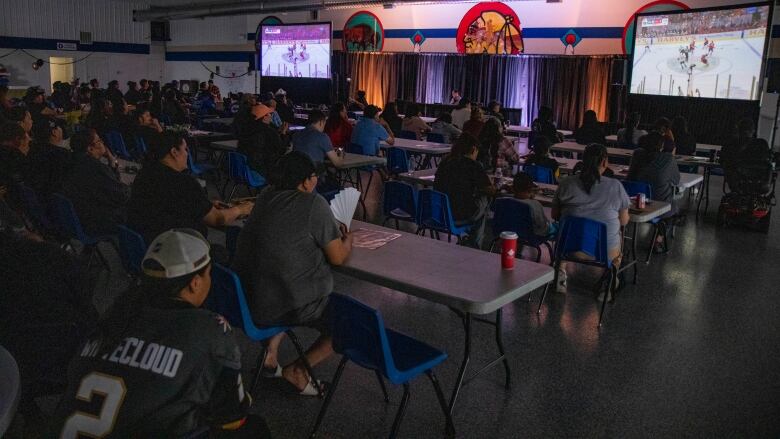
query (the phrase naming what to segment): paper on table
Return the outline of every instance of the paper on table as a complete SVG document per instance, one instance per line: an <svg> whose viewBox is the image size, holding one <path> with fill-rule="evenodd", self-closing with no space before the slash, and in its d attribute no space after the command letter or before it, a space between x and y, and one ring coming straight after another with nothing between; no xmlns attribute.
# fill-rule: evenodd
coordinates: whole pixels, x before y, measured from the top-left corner
<svg viewBox="0 0 780 439"><path fill-rule="evenodd" d="M353 247L365 248L373 250L381 247L391 241L401 237L401 234L360 228L354 231L353 236Z"/></svg>
<svg viewBox="0 0 780 439"><path fill-rule="evenodd" d="M335 195L334 199L330 201L330 206L336 220L344 224L349 232L351 222L360 198L360 192L351 187L343 189Z"/></svg>

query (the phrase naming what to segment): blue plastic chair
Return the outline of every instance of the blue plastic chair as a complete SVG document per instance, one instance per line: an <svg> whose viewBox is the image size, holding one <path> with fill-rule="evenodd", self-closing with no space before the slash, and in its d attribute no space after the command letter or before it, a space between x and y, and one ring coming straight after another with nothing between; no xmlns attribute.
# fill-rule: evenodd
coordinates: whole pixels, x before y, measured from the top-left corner
<svg viewBox="0 0 780 439"><path fill-rule="evenodd" d="M416 140L417 140L417 135L414 131L403 130L399 133L398 137L403 139Z"/></svg>
<svg viewBox="0 0 780 439"><path fill-rule="evenodd" d="M603 268L608 275L607 292L604 296L599 319L599 327L601 325L606 304L616 277L617 272L608 254L607 224L581 217L568 216L563 218L555 249L555 273L552 285L558 285L558 274L561 262L566 261ZM541 297L537 313L540 312L550 283L545 288ZM592 259L582 259L575 257L574 252L581 252L586 254ZM598 288L603 285L603 276Z"/></svg>
<svg viewBox="0 0 780 439"><path fill-rule="evenodd" d="M204 306L205 308L221 315L234 327L240 328L252 341L261 342L281 333L286 333L293 343L308 372L321 396L323 393L304 355L304 351L297 336L289 327L279 326L259 328L254 323L241 282L235 272L218 264L214 263L211 271L212 285ZM254 392L267 355L267 350L263 348L263 353L257 358L257 369L251 387L250 394Z"/></svg>
<svg viewBox="0 0 780 439"><path fill-rule="evenodd" d="M93 258L96 254L105 268L109 271L111 271L110 265L100 250L99 245L100 242L109 242L113 247L114 243L110 236L91 236L87 235L83 228L71 201L61 194L52 194L51 199L51 211L58 228L64 237L78 241L84 246L84 251L89 253L87 268L91 266Z"/></svg>
<svg viewBox="0 0 780 439"><path fill-rule="evenodd" d="M125 225L118 225L118 246L120 258L123 266L128 275L132 277L137 278L142 274L142 262L147 249L147 246L142 236Z"/></svg>
<svg viewBox="0 0 780 439"><path fill-rule="evenodd" d="M20 200L25 214L35 228L44 233L51 233L55 228L44 206L33 189L23 184L19 184L17 187L20 195Z"/></svg>
<svg viewBox="0 0 780 439"><path fill-rule="evenodd" d="M317 418L310 437L315 437L338 385L346 363L350 361L385 377L394 385L403 385L404 394L394 420L390 437L396 437L409 399L409 382L425 372L433 385L440 405L445 415L447 432L454 436L454 427L448 407L433 369L447 358L447 354L409 336L386 328L379 312L349 297L338 294L331 294L330 300L334 350L343 356L339 364L330 388Z"/></svg>
<svg viewBox="0 0 780 439"><path fill-rule="evenodd" d="M142 136L135 136L135 154L137 159L143 159L147 155L148 149L145 140Z"/></svg>
<svg viewBox="0 0 780 439"><path fill-rule="evenodd" d="M214 165L208 164L199 163L195 162L192 151L191 149L188 149L188 166L192 174L198 177L202 177L210 173L214 172L216 168Z"/></svg>
<svg viewBox="0 0 780 439"><path fill-rule="evenodd" d="M446 143L443 135L439 133L428 133L426 139L428 142L441 143Z"/></svg>
<svg viewBox="0 0 780 439"><path fill-rule="evenodd" d="M522 246L525 245L535 248L537 252L536 263L540 262L542 254L541 245L546 246L552 260L553 254L552 247L550 242L555 240L555 236L539 236L534 234L534 230L533 217L530 206L516 199L507 197L496 198L493 205L494 215L492 227L494 236L494 245L498 240L502 232L507 231L515 232L518 236L518 244L517 255L521 254Z"/></svg>
<svg viewBox="0 0 780 439"><path fill-rule="evenodd" d="M387 166L388 172L392 175L409 172L409 158L407 152L401 148L391 147L386 149L387 155Z"/></svg>
<svg viewBox="0 0 780 439"><path fill-rule="evenodd" d="M535 165L524 165L523 168L523 172L531 176L534 182L542 183L547 184L555 184L555 181L553 171L549 168L541 166Z"/></svg>
<svg viewBox="0 0 780 439"><path fill-rule="evenodd" d="M384 190L383 211L385 218L383 225L389 220L394 219L397 230L399 227L399 221L406 221L415 223L417 219L417 203L415 191L413 186L407 183L398 181L389 181L385 183Z"/></svg>
<svg viewBox="0 0 780 439"><path fill-rule="evenodd" d="M453 217L448 196L441 192L436 191L432 189L421 189L418 194L418 210L417 221L418 227L417 234L423 236L428 229L432 238L434 238L434 231L438 240L439 236L439 232L448 233L448 242L451 242L452 235L457 236L459 243L463 236L468 234L470 228L469 224L457 226Z"/></svg>
<svg viewBox="0 0 780 439"><path fill-rule="evenodd" d="M125 144L124 139L121 133L117 131L109 131L105 133L105 139L109 147L114 154L126 160L132 160L133 158L127 149Z"/></svg>
<svg viewBox="0 0 780 439"><path fill-rule="evenodd" d="M658 236L663 234L664 238L664 249L668 251L668 240L666 223L660 218L655 218L648 222L654 227L652 238L650 242L650 247L644 263L650 263L655 243ZM635 181L621 181L621 182L629 197L633 197L640 193L644 193L649 200L653 198L652 186L648 183ZM634 275L634 279L636 279L636 269L635 267ZM637 228L637 223L632 226Z"/></svg>
<svg viewBox="0 0 780 439"><path fill-rule="evenodd" d="M236 152L229 152L228 157L229 179L233 181L234 185L227 200L231 200L238 186L243 185L249 188L258 189L266 186L266 179L257 172L251 169L248 165L246 156Z"/></svg>

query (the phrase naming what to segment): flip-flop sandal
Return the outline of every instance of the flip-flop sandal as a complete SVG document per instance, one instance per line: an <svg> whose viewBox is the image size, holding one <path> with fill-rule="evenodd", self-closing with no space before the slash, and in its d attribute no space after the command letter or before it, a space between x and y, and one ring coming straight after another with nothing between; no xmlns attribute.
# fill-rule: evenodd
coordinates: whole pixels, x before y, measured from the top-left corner
<svg viewBox="0 0 780 439"><path fill-rule="evenodd" d="M320 396L314 383L314 381L310 378L307 384L303 390L298 391L298 394L302 396L309 396L318 397ZM317 382L322 390L323 388L323 395L327 390L326 383L318 379ZM298 389L291 384L290 385L297 391Z"/></svg>
<svg viewBox="0 0 780 439"><path fill-rule="evenodd" d="M277 365L276 368L268 367L262 367L262 376L265 378L280 378L283 376L282 373L282 367L279 365Z"/></svg>

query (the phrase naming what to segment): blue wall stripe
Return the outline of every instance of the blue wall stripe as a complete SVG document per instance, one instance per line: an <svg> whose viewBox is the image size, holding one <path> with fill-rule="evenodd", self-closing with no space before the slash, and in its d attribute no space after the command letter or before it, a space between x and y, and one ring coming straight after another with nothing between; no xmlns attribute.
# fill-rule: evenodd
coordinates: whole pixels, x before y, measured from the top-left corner
<svg viewBox="0 0 780 439"><path fill-rule="evenodd" d="M150 54L150 46L146 44L118 43L110 42L94 42L90 45L79 44L78 40L56 39L32 38L0 36L0 47L9 48L44 50L57 50L57 42L77 44L78 51L91 52Z"/></svg>

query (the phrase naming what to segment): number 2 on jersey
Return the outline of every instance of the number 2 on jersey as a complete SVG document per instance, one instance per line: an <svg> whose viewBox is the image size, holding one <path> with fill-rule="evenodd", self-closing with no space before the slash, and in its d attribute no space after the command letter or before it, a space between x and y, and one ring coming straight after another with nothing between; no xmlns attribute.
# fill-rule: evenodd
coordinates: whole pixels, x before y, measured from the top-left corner
<svg viewBox="0 0 780 439"><path fill-rule="evenodd" d="M66 421L60 436L61 439L78 438L79 434L100 438L110 434L114 427L116 417L122 404L126 391L125 383L121 378L96 372L92 372L81 380L76 396L79 400L90 402L95 394L102 395L104 399L98 416L80 411L74 412Z"/></svg>

